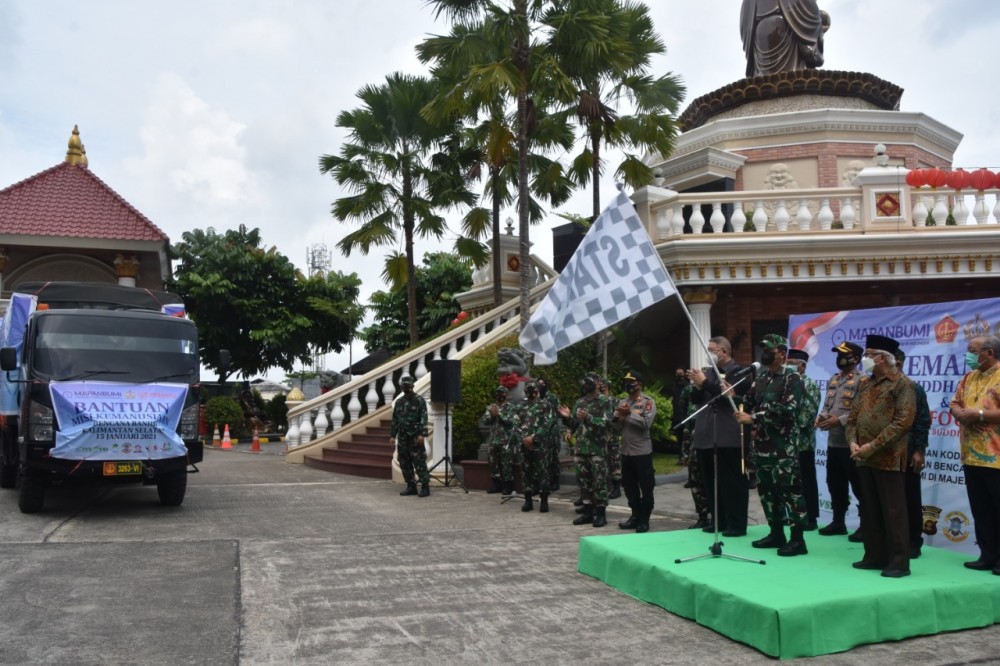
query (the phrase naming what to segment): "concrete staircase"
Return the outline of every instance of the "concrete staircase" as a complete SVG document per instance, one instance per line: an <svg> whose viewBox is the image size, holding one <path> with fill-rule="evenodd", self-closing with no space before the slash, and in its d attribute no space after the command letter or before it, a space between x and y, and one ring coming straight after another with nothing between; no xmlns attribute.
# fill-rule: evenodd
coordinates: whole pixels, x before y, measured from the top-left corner
<svg viewBox="0 0 1000 666"><path fill-rule="evenodd" d="M369 478L392 479L392 461L394 449L389 443L391 419L381 419L377 425L368 425L363 433L353 432L348 441L338 441L335 446L324 446L318 454L306 455L303 461L305 465L326 471Z"/></svg>

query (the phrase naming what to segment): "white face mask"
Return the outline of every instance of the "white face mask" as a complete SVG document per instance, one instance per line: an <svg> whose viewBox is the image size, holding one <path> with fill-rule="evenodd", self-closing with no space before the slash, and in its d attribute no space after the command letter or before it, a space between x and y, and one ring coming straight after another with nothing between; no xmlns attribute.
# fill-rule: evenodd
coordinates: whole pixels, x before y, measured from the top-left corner
<svg viewBox="0 0 1000 666"><path fill-rule="evenodd" d="M709 357L710 363L714 366L718 366L719 360L719 358L717 354L713 352L709 352Z"/></svg>
<svg viewBox="0 0 1000 666"><path fill-rule="evenodd" d="M869 357L863 357L862 360L862 368L866 374L871 375L873 371L875 364L875 360Z"/></svg>

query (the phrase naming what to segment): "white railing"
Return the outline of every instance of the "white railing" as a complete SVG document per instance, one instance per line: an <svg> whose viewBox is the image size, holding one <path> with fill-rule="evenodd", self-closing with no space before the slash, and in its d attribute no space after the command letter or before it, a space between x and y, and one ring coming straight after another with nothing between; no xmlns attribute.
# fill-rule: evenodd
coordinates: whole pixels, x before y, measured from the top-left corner
<svg viewBox="0 0 1000 666"><path fill-rule="evenodd" d="M415 378L418 384L415 388L423 393L429 391L429 383L420 381L428 372L428 361L451 359L461 351L467 352L492 331L511 319L519 316L519 299L512 300L461 325L368 373L311 400L290 408L288 414L289 425L286 438L290 454L298 447L304 447L317 440L328 436L363 417L391 403L398 391L400 377L405 373ZM542 299L554 281L554 274L544 263L537 262L540 278L546 280L532 289L529 301L533 304Z"/></svg>
<svg viewBox="0 0 1000 666"><path fill-rule="evenodd" d="M647 230L656 242L686 235L740 233L747 231L787 233L843 230L848 233L866 230L866 222L878 220L876 210L864 211L862 205L878 206L873 197L867 204L862 187L724 192L712 193L679 193L663 190L664 197L650 196ZM899 186L899 194L910 202L911 222L913 227L944 226L950 212L957 226L997 225L1000 220L1000 191L996 188L975 192L945 188L915 190L904 183Z"/></svg>

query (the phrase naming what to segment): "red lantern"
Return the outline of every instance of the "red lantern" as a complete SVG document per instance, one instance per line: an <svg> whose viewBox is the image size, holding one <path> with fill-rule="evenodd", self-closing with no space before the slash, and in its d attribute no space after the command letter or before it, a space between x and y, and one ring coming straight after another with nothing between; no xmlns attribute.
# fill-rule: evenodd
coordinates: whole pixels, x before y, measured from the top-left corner
<svg viewBox="0 0 1000 666"><path fill-rule="evenodd" d="M926 170L927 178L927 184L933 188L944 187L947 183L948 173L938 168L931 168Z"/></svg>
<svg viewBox="0 0 1000 666"><path fill-rule="evenodd" d="M910 187L919 188L927 184L926 174L924 169L913 169L908 172L906 176L906 182Z"/></svg>
<svg viewBox="0 0 1000 666"><path fill-rule="evenodd" d="M968 187L970 182L969 173L963 169L960 168L953 171L947 175L947 185L952 188L959 191Z"/></svg>
<svg viewBox="0 0 1000 666"><path fill-rule="evenodd" d="M989 169L982 168L969 173L969 185L978 191L982 191L993 187L996 177Z"/></svg>
<svg viewBox="0 0 1000 666"><path fill-rule="evenodd" d="M463 321L468 318L469 314L465 311L460 311L457 316L458 321Z"/></svg>
<svg viewBox="0 0 1000 666"><path fill-rule="evenodd" d="M451 326L456 326L460 325L461 322L456 318L451 322Z"/></svg>

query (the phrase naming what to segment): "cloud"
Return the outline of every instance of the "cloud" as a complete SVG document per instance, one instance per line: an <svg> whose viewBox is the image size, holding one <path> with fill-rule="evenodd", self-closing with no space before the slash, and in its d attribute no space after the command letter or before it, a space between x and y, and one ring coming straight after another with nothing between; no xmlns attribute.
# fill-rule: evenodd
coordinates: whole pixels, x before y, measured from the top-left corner
<svg viewBox="0 0 1000 666"><path fill-rule="evenodd" d="M285 51L295 40L295 30L291 27L278 20L262 17L257 17L226 27L222 32L216 45L221 50L245 51L251 53L256 57L263 54L277 55Z"/></svg>

